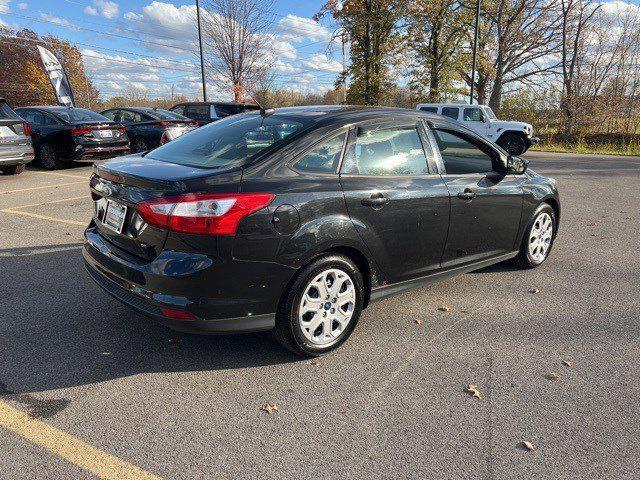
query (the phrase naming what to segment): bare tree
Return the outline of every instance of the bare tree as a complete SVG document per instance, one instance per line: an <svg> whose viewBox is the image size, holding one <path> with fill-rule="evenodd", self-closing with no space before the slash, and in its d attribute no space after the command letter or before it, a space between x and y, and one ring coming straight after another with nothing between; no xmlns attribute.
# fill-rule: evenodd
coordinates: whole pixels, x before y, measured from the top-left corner
<svg viewBox="0 0 640 480"><path fill-rule="evenodd" d="M209 79L220 88L230 88L236 102L243 102L247 91L252 90L269 72L274 58L273 49L274 37L269 33L274 17L270 10L263 3L256 0L207 0L204 5L205 13L203 17L203 34L208 53L207 67L212 73Z"/></svg>

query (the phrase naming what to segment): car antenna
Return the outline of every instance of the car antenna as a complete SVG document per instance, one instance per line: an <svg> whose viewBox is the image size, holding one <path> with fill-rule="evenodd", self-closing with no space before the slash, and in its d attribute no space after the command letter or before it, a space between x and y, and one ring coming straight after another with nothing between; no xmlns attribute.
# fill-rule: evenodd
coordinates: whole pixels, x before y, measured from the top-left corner
<svg viewBox="0 0 640 480"><path fill-rule="evenodd" d="M276 111L273 108L265 109L257 100L251 93L247 92L247 93L260 109L260 115L264 118L269 115L273 114Z"/></svg>

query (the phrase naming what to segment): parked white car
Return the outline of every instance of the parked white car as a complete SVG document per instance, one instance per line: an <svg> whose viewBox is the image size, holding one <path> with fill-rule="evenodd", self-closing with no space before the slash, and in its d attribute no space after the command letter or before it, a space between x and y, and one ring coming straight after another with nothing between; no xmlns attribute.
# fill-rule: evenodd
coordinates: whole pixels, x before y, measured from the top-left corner
<svg viewBox="0 0 640 480"><path fill-rule="evenodd" d="M512 155L521 155L535 143L540 140L533 136L533 129L531 125L523 122L498 120L491 108L483 105L422 103L417 105L417 110L425 111L438 114L459 121L482 136L496 143Z"/></svg>

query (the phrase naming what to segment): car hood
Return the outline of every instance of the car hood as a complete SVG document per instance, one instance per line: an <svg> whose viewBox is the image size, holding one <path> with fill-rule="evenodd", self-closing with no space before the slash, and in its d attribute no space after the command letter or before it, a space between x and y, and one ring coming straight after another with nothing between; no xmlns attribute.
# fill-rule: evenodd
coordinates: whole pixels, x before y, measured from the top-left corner
<svg viewBox="0 0 640 480"><path fill-rule="evenodd" d="M496 121L492 121L492 126L498 129L504 130L508 129L525 131L529 133L533 131L532 125L524 122L518 121L494 120Z"/></svg>

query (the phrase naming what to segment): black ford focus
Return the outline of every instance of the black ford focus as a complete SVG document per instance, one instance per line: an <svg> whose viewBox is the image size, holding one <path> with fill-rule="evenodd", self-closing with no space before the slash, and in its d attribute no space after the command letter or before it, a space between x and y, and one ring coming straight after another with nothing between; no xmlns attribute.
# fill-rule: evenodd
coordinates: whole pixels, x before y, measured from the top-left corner
<svg viewBox="0 0 640 480"><path fill-rule="evenodd" d="M526 160L511 156L456 122L428 113L398 109L339 107L300 107L242 114L224 119L185 135L149 153L124 157L96 166L90 185L96 213L85 233L84 261L92 278L113 297L176 330L187 332L237 332L272 330L280 342L299 354L316 355L333 350L350 336L363 310L371 301L450 276L509 260L526 269L544 263L555 240L561 209L555 181L528 170Z"/></svg>

